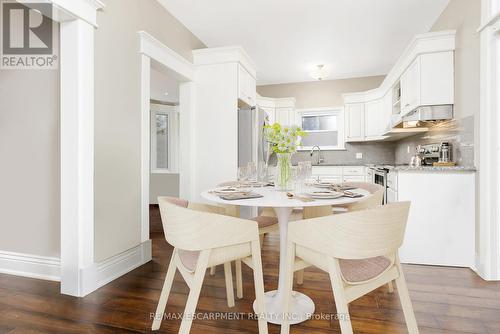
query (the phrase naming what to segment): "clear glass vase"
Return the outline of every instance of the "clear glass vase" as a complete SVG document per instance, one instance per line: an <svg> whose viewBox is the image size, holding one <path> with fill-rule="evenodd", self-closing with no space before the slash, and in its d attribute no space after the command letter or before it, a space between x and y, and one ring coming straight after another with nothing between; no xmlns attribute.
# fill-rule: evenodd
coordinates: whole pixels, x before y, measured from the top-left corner
<svg viewBox="0 0 500 334"><path fill-rule="evenodd" d="M275 188L280 191L287 191L293 189L292 168L291 161L292 153L277 153L277 163L275 184Z"/></svg>

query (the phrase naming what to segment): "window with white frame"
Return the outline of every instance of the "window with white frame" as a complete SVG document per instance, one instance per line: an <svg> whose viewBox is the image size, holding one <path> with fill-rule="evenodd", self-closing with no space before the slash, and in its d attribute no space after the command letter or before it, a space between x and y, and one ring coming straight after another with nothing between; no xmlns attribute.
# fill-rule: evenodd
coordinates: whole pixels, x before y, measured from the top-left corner
<svg viewBox="0 0 500 334"><path fill-rule="evenodd" d="M341 150L345 148L344 133L344 113L343 108L323 108L319 109L305 109L298 111L299 117L299 124L308 135L302 138L302 150L309 150L318 145L321 149L330 150Z"/></svg>
<svg viewBox="0 0 500 334"><path fill-rule="evenodd" d="M151 173L177 173L178 155L178 133L179 125L178 108L175 106L156 104L151 104L151 118L150 125L151 131L150 135L151 159Z"/></svg>

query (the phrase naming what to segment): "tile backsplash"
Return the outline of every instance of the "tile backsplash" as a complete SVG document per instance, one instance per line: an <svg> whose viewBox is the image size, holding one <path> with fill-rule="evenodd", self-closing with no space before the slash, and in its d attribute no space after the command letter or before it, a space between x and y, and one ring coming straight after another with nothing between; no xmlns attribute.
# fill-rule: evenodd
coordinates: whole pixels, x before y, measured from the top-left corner
<svg viewBox="0 0 500 334"><path fill-rule="evenodd" d="M324 159L323 164L337 165L351 165L374 164L394 164L395 160L395 143L385 142L367 143L346 143L346 150L326 150L320 151ZM316 149L312 158L310 155L310 151L300 151L293 155L292 162L294 165L299 161L305 161L310 160L316 162L318 152ZM362 153L362 159L356 159L356 153ZM275 159L273 155L270 161L271 166L275 164Z"/></svg>
<svg viewBox="0 0 500 334"><path fill-rule="evenodd" d="M395 164L408 164L411 158L415 153L417 145L434 143L449 142L453 146L452 157L452 161L454 161L460 166L474 166L474 115L457 120L453 120L441 123L431 128L429 132L413 136L397 142L395 149Z"/></svg>
<svg viewBox="0 0 500 334"><path fill-rule="evenodd" d="M414 154L417 146L423 144L450 142L453 148L452 159L460 166L474 167L474 116L470 116L459 120L453 120L439 123L430 127L428 132L409 137L396 142L372 142L346 143L346 150L325 150L321 151L324 160L323 164L328 165L353 165L376 164L402 165L409 164L411 158ZM314 164L317 160L317 151L316 149L312 158L309 151L300 151L293 155L292 162L294 165L299 161L311 160ZM276 160L274 154L270 160L270 165L276 165ZM362 154L362 159L356 159L357 152Z"/></svg>

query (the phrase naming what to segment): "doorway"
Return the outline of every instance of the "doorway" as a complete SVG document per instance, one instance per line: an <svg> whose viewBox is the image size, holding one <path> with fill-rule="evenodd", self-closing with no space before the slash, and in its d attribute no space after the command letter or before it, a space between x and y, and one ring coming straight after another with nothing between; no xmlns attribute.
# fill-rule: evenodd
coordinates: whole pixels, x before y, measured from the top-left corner
<svg viewBox="0 0 500 334"><path fill-rule="evenodd" d="M155 204L157 196L173 196L191 199L194 170L193 141L194 132L191 126L194 119L194 82L195 72L194 65L144 31L139 32L141 60L141 162L141 241L144 242L150 239L149 213L150 204Z"/></svg>

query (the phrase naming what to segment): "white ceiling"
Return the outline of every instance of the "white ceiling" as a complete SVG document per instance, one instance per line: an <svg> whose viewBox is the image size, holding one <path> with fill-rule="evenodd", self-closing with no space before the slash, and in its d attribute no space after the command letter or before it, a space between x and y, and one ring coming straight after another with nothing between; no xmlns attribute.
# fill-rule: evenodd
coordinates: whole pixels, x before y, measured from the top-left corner
<svg viewBox="0 0 500 334"><path fill-rule="evenodd" d="M445 8L450 0L209 0L157 0L209 47L240 45L244 48L256 64L259 84L311 81L310 72L317 64L324 64L331 69L331 79L387 74L398 57L415 34L427 32Z"/></svg>

